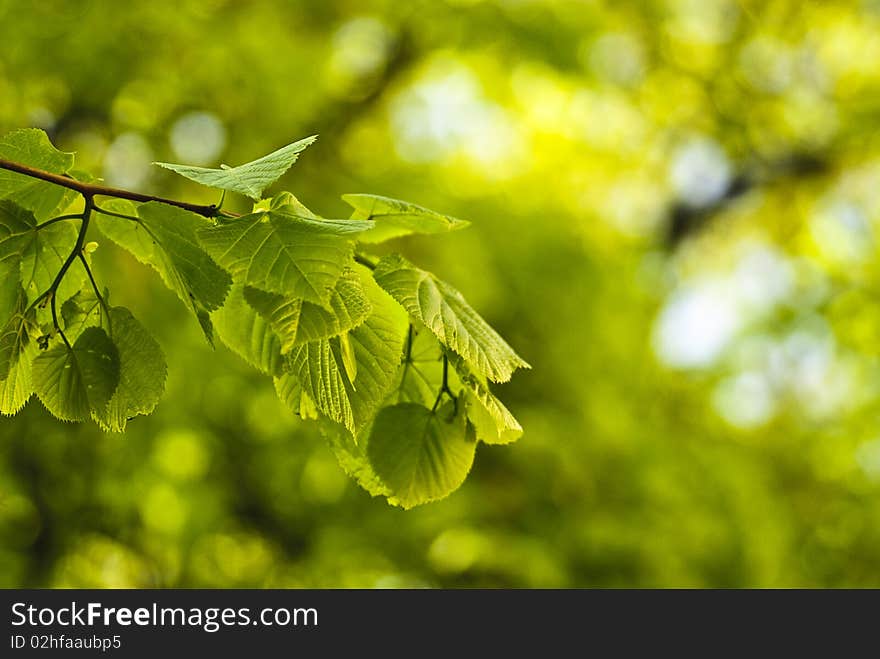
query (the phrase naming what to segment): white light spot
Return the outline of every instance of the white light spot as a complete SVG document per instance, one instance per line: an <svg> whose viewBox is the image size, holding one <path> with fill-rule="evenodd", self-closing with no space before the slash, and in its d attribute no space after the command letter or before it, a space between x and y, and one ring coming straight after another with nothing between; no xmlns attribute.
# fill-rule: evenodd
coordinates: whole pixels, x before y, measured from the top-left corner
<svg viewBox="0 0 880 659"><path fill-rule="evenodd" d="M178 119L172 127L170 137L171 146L177 158L184 163L198 165L205 165L213 163L222 152L226 144L226 131L221 121L213 114L205 112L191 112Z"/></svg>
<svg viewBox="0 0 880 659"><path fill-rule="evenodd" d="M685 287L675 292L662 311L655 328L654 343L656 351L661 360L671 366L686 368L699 368L713 364L736 335L742 324L738 311L737 302L728 283L720 279L708 279Z"/></svg>
<svg viewBox="0 0 880 659"><path fill-rule="evenodd" d="M644 55L641 43L632 35L625 33L607 33L597 39L590 49L588 58L590 68L596 76L624 85L629 85L638 82L644 74Z"/></svg>
<svg viewBox="0 0 880 659"><path fill-rule="evenodd" d="M714 392L713 399L713 405L723 419L732 425L741 428L753 428L761 425L769 420L775 412L776 403L773 391L766 378L760 372L745 372L728 378L719 383Z"/></svg>
<svg viewBox="0 0 880 659"><path fill-rule="evenodd" d="M392 35L388 27L378 19L371 17L358 17L344 23L338 28L333 37L333 50L331 62L332 68L340 72L358 77L373 74L380 70L387 60L392 41Z"/></svg>
<svg viewBox="0 0 880 659"><path fill-rule="evenodd" d="M148 143L140 134L128 132L120 135L110 144L104 158L104 178L110 185L125 188L137 188L143 186L150 176L150 164L153 159L153 153Z"/></svg>
<svg viewBox="0 0 880 659"><path fill-rule="evenodd" d="M731 181L732 171L730 163L724 151L715 141L705 138L694 138L679 148L673 156L670 174L670 182L678 197L687 205L698 208L710 205L718 200L726 191Z"/></svg>

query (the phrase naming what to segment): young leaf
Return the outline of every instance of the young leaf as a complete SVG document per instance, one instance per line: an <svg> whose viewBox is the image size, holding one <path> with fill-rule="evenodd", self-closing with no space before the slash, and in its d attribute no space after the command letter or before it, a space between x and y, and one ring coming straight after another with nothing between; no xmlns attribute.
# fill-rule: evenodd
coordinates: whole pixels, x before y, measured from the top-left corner
<svg viewBox="0 0 880 659"><path fill-rule="evenodd" d="M127 250L140 261L153 267L169 288L175 291L180 299L196 314L208 340L212 341L210 322L207 312L218 308L222 305L231 284L231 278L227 272L218 266L198 244L196 230L208 224L206 220L193 213L157 202L150 202L137 207L126 202L104 203L101 208L140 218L140 222L96 214L97 226L105 236Z"/></svg>
<svg viewBox="0 0 880 659"><path fill-rule="evenodd" d="M211 315L220 340L249 364L265 374L276 375L281 372L281 347L278 338L271 330L267 321L259 315L245 300L242 293L243 287L240 283L234 283L223 306Z"/></svg>
<svg viewBox="0 0 880 659"><path fill-rule="evenodd" d="M22 256L20 267L22 284L27 292L29 301L33 301L50 288L56 276L76 244L78 231L71 222L56 223L32 233L32 239ZM83 285L84 271L78 267L71 267L64 276L56 292L57 299L64 300L76 294Z"/></svg>
<svg viewBox="0 0 880 659"><path fill-rule="evenodd" d="M326 306L337 281L351 257L353 248L351 241L354 235L370 227L368 223L339 220L315 220L291 214L280 209L251 214L227 223L201 229L197 236L206 250L224 267L249 286Z"/></svg>
<svg viewBox="0 0 880 659"><path fill-rule="evenodd" d="M470 372L463 360L458 358L449 360L458 374L463 387L464 402L469 422L473 425L477 438L487 444L506 444L516 441L523 433L521 425L507 408L503 404L489 389L487 384Z"/></svg>
<svg viewBox="0 0 880 659"><path fill-rule="evenodd" d="M14 257L0 262L0 328L4 328L16 312L19 302L19 298L22 293L20 286L13 285L19 277L20 270L18 257ZM2 369L0 369L0 379L2 379Z"/></svg>
<svg viewBox="0 0 880 659"><path fill-rule="evenodd" d="M359 433L358 440L344 427L328 420L322 419L319 426L321 433L326 439L340 466L347 475L352 478L365 490L373 496L385 496L392 505L399 505L391 491L376 474L371 465L366 452L366 441L372 426L368 425Z"/></svg>
<svg viewBox="0 0 880 659"><path fill-rule="evenodd" d="M51 143L44 131L37 129L21 129L6 134L0 141L0 159L5 159L57 174L67 174L74 165L74 154L58 151ZM41 180L6 170L0 170L0 199L8 199L33 212L39 220L48 219L60 209L68 205L74 193L67 189Z"/></svg>
<svg viewBox="0 0 880 659"><path fill-rule="evenodd" d="M61 306L60 312L64 325L65 334L69 340L73 341L88 327L106 325L106 321L103 317L103 309L99 300L91 288L78 292L64 302Z"/></svg>
<svg viewBox="0 0 880 659"><path fill-rule="evenodd" d="M244 290L245 299L257 312L267 320L281 341L281 351L285 354L298 345L339 335L359 325L371 313L371 305L364 292L360 276L351 268L346 268L337 283L326 308L312 303L249 287Z"/></svg>
<svg viewBox="0 0 880 659"><path fill-rule="evenodd" d="M67 421L87 421L93 413L104 414L106 407L118 384L120 375L120 363L117 348L103 329L91 326L85 330L71 347L62 344L50 349L36 358L33 363L32 376L37 395L49 411L59 419Z"/></svg>
<svg viewBox="0 0 880 659"><path fill-rule="evenodd" d="M0 332L0 413L11 415L17 413L25 404L33 392L31 377L31 364L37 352L37 346L31 339L31 327L33 323L33 312L27 313L27 297L20 285L7 285L16 293L13 311Z"/></svg>
<svg viewBox="0 0 880 659"><path fill-rule="evenodd" d="M298 378L306 392L321 412L331 419L342 424L355 434L372 419L394 382L402 354L403 342L407 327L405 314L384 292L368 279L365 282L365 291L374 311L361 325L348 333L354 365L347 366L342 346L338 337L311 342L295 348L288 356L289 371ZM357 371L355 380L350 379L352 371Z"/></svg>
<svg viewBox="0 0 880 659"><path fill-rule="evenodd" d="M289 373L282 373L274 378L274 383L277 394L279 398L291 411L304 419L318 419L318 411L313 402L304 391L301 384L297 378Z"/></svg>
<svg viewBox="0 0 880 659"><path fill-rule="evenodd" d="M49 289L61 267L76 243L77 230L68 223L55 223L38 231L36 218L32 212L8 200L1 200L0 205L0 265L7 269L10 262L19 262L19 278L27 293L30 301ZM57 292L58 298L65 299L79 290L82 283L82 273L68 272Z"/></svg>
<svg viewBox="0 0 880 659"><path fill-rule="evenodd" d="M123 432L129 419L135 416L150 414L156 406L164 391L167 368L164 356L159 345L149 333L134 317L129 310L123 307L112 307L110 311L110 323L113 342L118 350L119 360L119 383L105 409L93 409L92 416L101 427L112 432Z"/></svg>
<svg viewBox="0 0 880 659"><path fill-rule="evenodd" d="M464 358L471 367L495 382L505 382L509 380L514 370L519 367L530 368L481 316L469 305L458 291L428 272L418 268L399 255L391 255L382 259L374 271L374 277L381 287L385 290L414 317L430 329L445 347Z"/></svg>
<svg viewBox="0 0 880 659"><path fill-rule="evenodd" d="M367 453L371 466L402 507L408 508L445 497L461 485L469 472L474 458L476 442L468 435L464 412L450 401L435 411L414 403L403 403L382 409L375 420L367 443Z"/></svg>
<svg viewBox="0 0 880 659"><path fill-rule="evenodd" d="M34 239L36 223L36 219L32 212L9 200L0 200L0 264L4 264L14 260L18 261Z"/></svg>
<svg viewBox="0 0 880 659"><path fill-rule="evenodd" d="M341 198L355 209L351 217L354 220L371 220L375 223L373 229L359 237L360 241L366 243L377 243L409 234L437 234L460 230L469 226L470 222L444 215L412 203L376 195L364 194L344 194Z"/></svg>
<svg viewBox="0 0 880 659"><path fill-rule="evenodd" d="M164 270L174 289L182 299L210 311L218 308L222 305L231 284L231 277L200 247L197 237L197 232L209 225L205 219L193 213L158 202L150 202L139 206L138 212L142 225L161 248L158 255L164 263Z"/></svg>
<svg viewBox="0 0 880 659"><path fill-rule="evenodd" d="M317 139L317 136L310 136L282 148L256 160L236 167L215 169L158 162L154 164L175 172L191 180L206 186L236 192L247 196L255 200L259 200L264 190L284 174L296 161L300 153Z"/></svg>

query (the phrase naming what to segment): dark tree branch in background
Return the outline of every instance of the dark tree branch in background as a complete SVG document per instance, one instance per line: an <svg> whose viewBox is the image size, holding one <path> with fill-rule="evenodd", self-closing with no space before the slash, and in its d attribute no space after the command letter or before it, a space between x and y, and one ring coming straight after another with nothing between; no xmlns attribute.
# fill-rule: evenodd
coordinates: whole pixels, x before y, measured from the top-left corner
<svg viewBox="0 0 880 659"><path fill-rule="evenodd" d="M699 231L709 222L725 210L737 199L758 187L767 186L789 177L804 179L822 175L829 170L829 162L826 156L808 153L796 153L762 167L757 167L752 171L739 174L732 178L726 190L712 204L697 207L680 200L674 202L668 212L666 244L670 250L674 250L686 239Z"/></svg>

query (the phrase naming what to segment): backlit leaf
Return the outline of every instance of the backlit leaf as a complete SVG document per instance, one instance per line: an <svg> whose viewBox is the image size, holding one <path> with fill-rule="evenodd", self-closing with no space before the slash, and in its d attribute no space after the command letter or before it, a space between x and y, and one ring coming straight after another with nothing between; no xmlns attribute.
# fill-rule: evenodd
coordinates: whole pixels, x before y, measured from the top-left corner
<svg viewBox="0 0 880 659"><path fill-rule="evenodd" d="M198 233L199 239L207 251L224 267L249 286L322 305L327 304L337 281L350 260L353 248L351 240L360 232L369 227L368 223L339 220L316 220L291 214L280 210L251 214L232 221L201 229Z"/></svg>
<svg viewBox="0 0 880 659"><path fill-rule="evenodd" d="M428 272L418 268L399 255L391 255L382 259L374 271L374 277L381 287L385 290L415 318L431 330L444 346L461 356L477 372L496 382L507 382L516 368L529 366L465 300L457 290Z"/></svg>
<svg viewBox="0 0 880 659"><path fill-rule="evenodd" d="M371 220L374 224L374 228L359 237L360 241L366 243L377 243L409 234L432 234L445 233L466 228L471 223L450 216L444 215L412 203L376 195L364 194L345 194L341 198L355 209L350 219L357 220Z"/></svg>
<svg viewBox="0 0 880 659"><path fill-rule="evenodd" d="M37 356L32 367L33 382L37 395L49 411L59 419L67 421L85 421L94 413L101 415L105 413L107 405L119 383L120 373L120 363L118 350L104 330L95 326L85 330L71 347L63 344L58 345Z"/></svg>
<svg viewBox="0 0 880 659"><path fill-rule="evenodd" d="M262 192L284 174L296 161L300 153L317 139L317 136L311 136L286 146L258 159L236 167L216 169L158 162L154 164L175 172L189 179L206 186L240 193L256 200L260 199Z"/></svg>
<svg viewBox="0 0 880 659"><path fill-rule="evenodd" d="M374 421L367 444L367 453L372 468L402 507L408 508L445 497L462 484L471 468L475 452L475 440L468 436L464 411L450 401L435 410L413 403L403 403L382 409Z"/></svg>

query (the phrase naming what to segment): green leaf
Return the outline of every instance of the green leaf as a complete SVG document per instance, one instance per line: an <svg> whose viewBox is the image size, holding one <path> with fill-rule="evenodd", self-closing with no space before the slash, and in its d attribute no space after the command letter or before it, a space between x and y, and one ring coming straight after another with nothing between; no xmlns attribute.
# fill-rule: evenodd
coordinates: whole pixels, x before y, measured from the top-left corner
<svg viewBox="0 0 880 659"><path fill-rule="evenodd" d="M304 419L318 419L318 411L314 403L304 391L301 384L297 378L289 373L282 373L274 378L274 383L277 394L279 398L291 411Z"/></svg>
<svg viewBox="0 0 880 659"><path fill-rule="evenodd" d="M139 206L138 212L142 225L161 249L158 255L164 266L165 275L171 286L185 302L189 301L208 311L216 309L222 305L231 284L231 278L199 245L197 232L209 225L208 221L196 214L158 202L150 202Z"/></svg>
<svg viewBox="0 0 880 659"><path fill-rule="evenodd" d="M352 478L365 490L373 496L385 496L392 505L399 505L389 488L385 485L372 468L366 452L366 438L369 434L372 425L367 425L361 432L357 441L344 426L322 418L319 426L321 433L326 439L340 466L347 475Z"/></svg>
<svg viewBox="0 0 880 659"><path fill-rule="evenodd" d="M27 297L19 285L6 286L16 292L13 312L0 332L0 414L11 415L17 413L25 404L33 392L31 376L31 364L37 353L37 344L31 340L33 320L33 312L27 313Z"/></svg>
<svg viewBox="0 0 880 659"><path fill-rule="evenodd" d="M516 441L523 433L522 426L498 398L493 395L486 383L470 372L465 363L460 358L450 360L459 376L463 389L464 403L468 418L475 430L477 438L487 444L507 444Z"/></svg>
<svg viewBox="0 0 880 659"><path fill-rule="evenodd" d="M157 342L125 307L112 307L110 313L111 336L119 354L119 382L105 410L93 410L92 416L101 427L112 432L124 432L128 420L138 415L148 415L154 410L164 391L167 368L163 353Z"/></svg>
<svg viewBox="0 0 880 659"><path fill-rule="evenodd" d="M150 202L137 207L131 204L130 203L101 204L103 208L127 215L140 217L140 222L98 214L95 219L98 227L105 236L127 250L140 261L151 266L159 273L163 280L196 315L209 341L213 340L207 312L219 308L223 303L231 284L231 278L199 245L196 236L197 230L209 224L207 220L193 213L157 202Z"/></svg>
<svg viewBox="0 0 880 659"><path fill-rule="evenodd" d="M406 356L395 385L386 401L387 405L405 402L411 402L432 407L443 384L443 358L444 351L437 339L427 328L411 326L411 332L407 340L413 342L406 350ZM448 384L450 389L457 391L460 386L456 373L452 370L448 374Z"/></svg>
<svg viewBox="0 0 880 659"><path fill-rule="evenodd" d="M370 313L372 308L367 298L360 278L353 268L346 268L337 282L326 309L316 304L249 287L244 288L244 297L257 312L266 319L281 341L281 351L285 354L298 345L342 334L362 323Z"/></svg>
<svg viewBox="0 0 880 659"><path fill-rule="evenodd" d="M407 324L405 313L377 286L367 278L365 282L365 290L374 312L359 326L348 333L354 364L346 368L346 359L339 337L310 342L296 348L288 354L288 370L297 377L319 411L334 421L342 424L355 434L372 419L393 385L400 363ZM356 371L356 378L352 380L352 371Z"/></svg>
<svg viewBox="0 0 880 659"><path fill-rule="evenodd" d="M33 301L41 294L48 290L68 257L76 245L78 231L75 225L69 222L60 222L33 232L33 238L21 259L21 282L27 292L29 301ZM56 292L57 299L64 300L76 294L83 285L85 274L80 264L73 264L66 273Z"/></svg>
<svg viewBox="0 0 880 659"><path fill-rule="evenodd" d="M468 436L465 414L450 401L435 411L414 403L403 403L382 409L375 419L367 444L367 454L373 470L389 489L401 506L408 508L445 497L462 485L473 463L476 442Z"/></svg>
<svg viewBox="0 0 880 659"><path fill-rule="evenodd" d="M100 203L102 209L127 216L135 219L127 219L103 214L99 212L94 212L92 222L104 236L125 249L130 253L140 262L158 269L156 265L158 261L156 243L147 231L138 222L138 210L136 205L130 201L118 199L111 199Z"/></svg>
<svg viewBox="0 0 880 659"><path fill-rule="evenodd" d="M334 288L353 252L352 237L370 226L366 223L338 220L314 220L278 210L251 214L227 223L201 229L198 234L200 242L218 262L249 286L326 306Z"/></svg>
<svg viewBox="0 0 880 659"><path fill-rule="evenodd" d="M457 290L428 272L418 268L399 255L391 255L382 259L374 271L374 277L381 287L385 290L415 318L429 328L445 347L464 358L470 367L496 382L505 382L509 380L514 370L519 367L530 368L481 316L474 311Z"/></svg>
<svg viewBox="0 0 880 659"><path fill-rule="evenodd" d="M0 328L5 327L15 313L19 303L19 297L22 292L20 287L13 284L19 277L20 270L18 257L4 261L0 261Z"/></svg>
<svg viewBox="0 0 880 659"><path fill-rule="evenodd" d="M87 421L93 413L104 414L108 403L118 385L120 376L120 362L117 348L103 329L91 326L83 332L72 346L59 345L38 356L33 363L33 381L37 395L49 411L59 419L67 421Z"/></svg>
<svg viewBox="0 0 880 659"><path fill-rule="evenodd" d="M154 164L175 172L191 180L206 186L240 193L256 200L260 199L262 192L284 174L296 161L300 153L317 139L317 136L310 136L253 161L236 167L216 169L158 162Z"/></svg>
<svg viewBox="0 0 880 659"><path fill-rule="evenodd" d="M74 340L89 326L102 326L103 320L103 309L99 300L91 288L75 293L61 305L60 313L64 324L65 334L69 340Z"/></svg>
<svg viewBox="0 0 880 659"><path fill-rule="evenodd" d="M28 300L32 301L50 288L62 266L76 244L78 230L68 222L56 223L38 230L36 219L32 212L9 200L1 200L0 205L0 269L12 276L11 263L18 263L19 271L15 275L21 282L28 296ZM82 285L83 275L82 271L70 269L56 292L59 299L65 299L75 294Z"/></svg>
<svg viewBox="0 0 880 659"><path fill-rule="evenodd" d="M58 151L51 143L44 131L37 129L20 129L7 134L0 141L0 158L12 161L56 174L67 174L74 165L74 154ZM6 170L0 170L0 198L8 199L33 212L39 220L47 220L69 204L75 193L57 185Z"/></svg>
<svg viewBox="0 0 880 659"><path fill-rule="evenodd" d="M234 283L223 306L211 315L220 340L249 364L267 375L275 375L281 372L281 346L278 338L271 330L267 321L263 318L246 302L242 292L244 287L239 283Z"/></svg>
<svg viewBox="0 0 880 659"><path fill-rule="evenodd" d="M364 194L344 194L341 198L355 209L350 219L357 220L370 220L374 222L373 229L359 237L360 241L366 243L377 243L409 234L437 234L460 230L469 226L470 222L444 215L412 203L376 195Z"/></svg>
<svg viewBox="0 0 880 659"><path fill-rule="evenodd" d="M32 212L9 200L0 200L0 264L7 264L12 261L19 262L21 257L29 247L35 236L36 219Z"/></svg>
<svg viewBox="0 0 880 659"><path fill-rule="evenodd" d="M357 376L357 362L351 342L349 334L345 333L338 337L342 362L347 377L350 382L355 383Z"/></svg>

